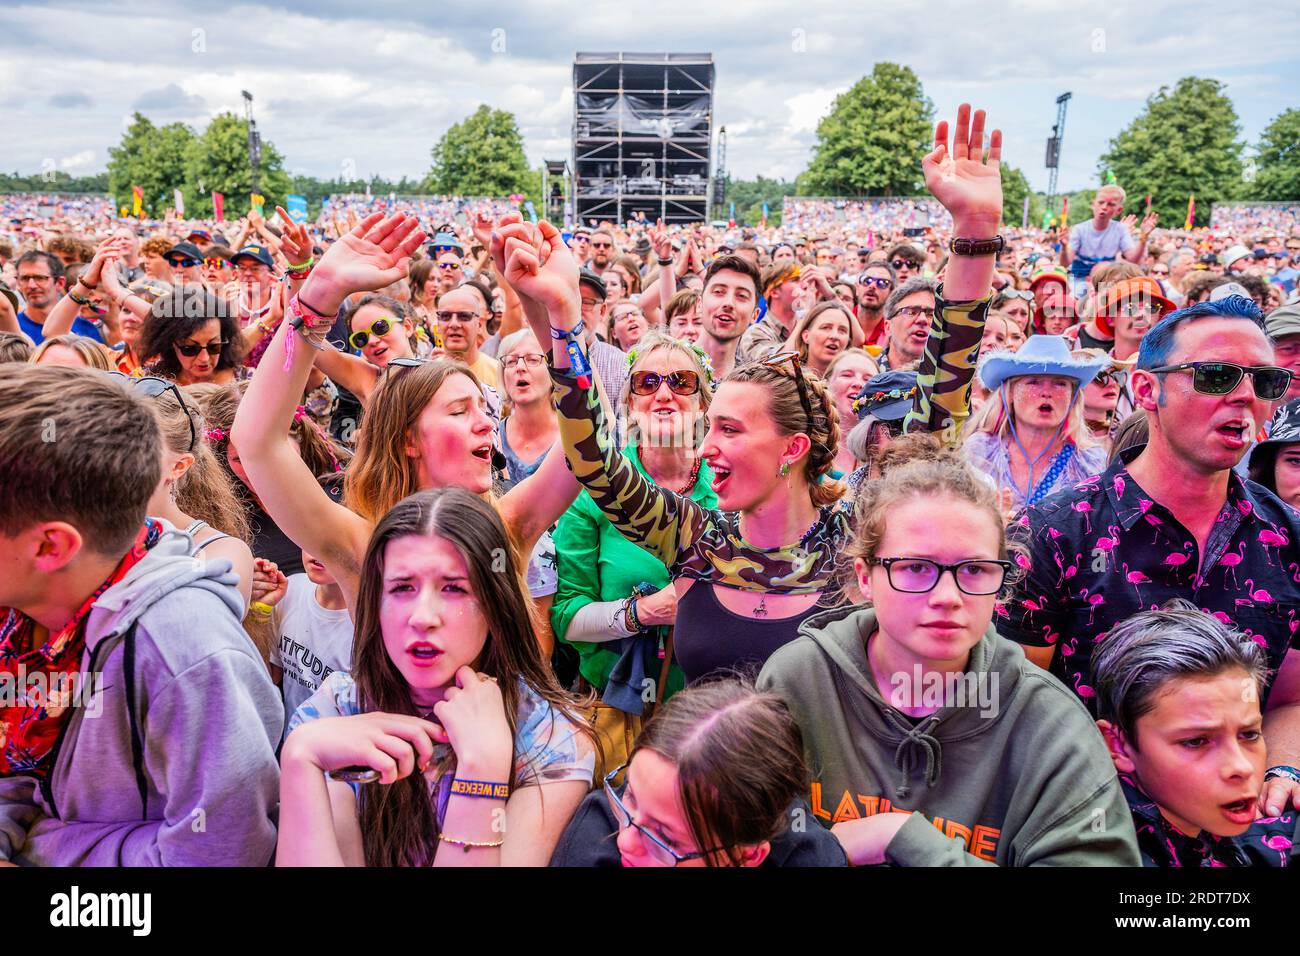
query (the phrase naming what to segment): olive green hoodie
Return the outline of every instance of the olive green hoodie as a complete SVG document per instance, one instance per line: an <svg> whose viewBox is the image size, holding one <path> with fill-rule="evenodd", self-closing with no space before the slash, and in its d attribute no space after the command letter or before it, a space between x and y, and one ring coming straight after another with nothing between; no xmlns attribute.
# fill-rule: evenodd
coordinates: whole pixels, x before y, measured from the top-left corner
<svg viewBox="0 0 1300 956"><path fill-rule="evenodd" d="M814 814L825 826L882 812L913 812L885 850L889 862L909 866L1141 865L1131 816L1104 742L1082 703L1050 674L1027 661L1019 645L998 636L992 627L972 650L966 674L954 676L940 710L916 723L888 703L915 686L921 696L937 690L931 674L896 675L897 682L881 696L867 660L866 639L876 628L874 609L849 606L828 611L805 620L798 637L771 656L759 676L759 687L782 695L801 729L813 781L809 800Z"/></svg>

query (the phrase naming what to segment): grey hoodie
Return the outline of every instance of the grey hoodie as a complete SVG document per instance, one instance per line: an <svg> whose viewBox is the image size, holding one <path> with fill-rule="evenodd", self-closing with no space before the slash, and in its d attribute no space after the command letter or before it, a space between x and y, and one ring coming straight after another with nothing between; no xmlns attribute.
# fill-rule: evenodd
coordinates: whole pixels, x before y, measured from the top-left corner
<svg viewBox="0 0 1300 956"><path fill-rule="evenodd" d="M99 675L97 689L78 705L58 742L52 771L39 787L32 777L0 777L0 859L39 866L267 865L275 850L279 771L275 753L283 721L283 704L260 656L241 626L242 603L229 560L205 561L191 557L192 540L182 532L168 531L129 573L100 597L88 616L83 671Z"/></svg>
<svg viewBox="0 0 1300 956"><path fill-rule="evenodd" d="M902 684L879 691L868 661L865 638L877 628L873 609L852 607L831 610L805 620L798 637L771 655L757 683L783 697L800 727L813 780L810 801L814 814L825 825L882 812L913 812L886 849L889 862L910 866L1140 865L1132 820L1108 752L1092 719L1074 695L1051 675L1027 661L1019 645L998 636L992 627L972 650L967 672L988 693L953 702L914 724L888 702Z"/></svg>

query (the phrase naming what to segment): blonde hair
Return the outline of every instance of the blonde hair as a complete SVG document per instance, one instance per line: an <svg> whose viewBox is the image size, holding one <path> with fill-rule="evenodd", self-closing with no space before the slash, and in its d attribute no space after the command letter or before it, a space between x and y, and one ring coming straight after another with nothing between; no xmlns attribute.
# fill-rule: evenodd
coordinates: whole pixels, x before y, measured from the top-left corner
<svg viewBox="0 0 1300 956"><path fill-rule="evenodd" d="M872 367L872 377L879 373L879 363L864 349L856 346L847 349L833 360L827 368L824 378L829 383L832 379L839 365L850 357L860 357L866 359Z"/></svg>
<svg viewBox="0 0 1300 956"><path fill-rule="evenodd" d="M70 349L78 355L87 367L106 372L115 371L115 364L110 358L107 350L93 339L70 333L47 338L37 347L28 360L29 364L40 364L45 353L51 348L57 345Z"/></svg>
<svg viewBox="0 0 1300 956"><path fill-rule="evenodd" d="M1094 199L1099 198L1106 194L1114 195L1118 197L1121 207L1126 203L1126 192L1123 188L1116 184L1107 184L1099 188L1095 194Z"/></svg>
<svg viewBox="0 0 1300 956"><path fill-rule="evenodd" d="M167 389L151 401L166 449L173 454L191 454L195 461L175 483L175 499L177 507L187 515L204 521L215 529L247 542L251 539L248 517L229 475L216 458L206 436L206 423L196 403L187 400L183 409L173 390Z"/></svg>
<svg viewBox="0 0 1300 956"><path fill-rule="evenodd" d="M989 390L989 398L972 415L963 428L963 439L979 432L994 434L1005 445L1009 439L1010 428L1014 415L1013 399L1011 393L1018 379L1029 375L1015 375L1005 381L1006 390L999 388ZM1100 444L1087 426L1084 416L1083 388L1070 378L1073 385L1071 404L1066 416L1062 438L1072 442L1080 449L1096 447ZM1009 408L1003 398L1004 394L1013 406ZM1038 377L1051 377L1068 378L1068 376L1044 376Z"/></svg>

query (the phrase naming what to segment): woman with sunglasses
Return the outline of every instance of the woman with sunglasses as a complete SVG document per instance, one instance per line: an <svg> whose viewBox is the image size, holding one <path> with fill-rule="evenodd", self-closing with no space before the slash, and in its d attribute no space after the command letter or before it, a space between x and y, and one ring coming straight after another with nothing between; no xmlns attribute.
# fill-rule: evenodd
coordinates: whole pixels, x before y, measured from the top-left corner
<svg viewBox="0 0 1300 956"><path fill-rule="evenodd" d="M845 486L829 478L840 442L840 421L830 390L818 377L805 375L796 352L736 368L718 388L708 414L708 431L699 452L713 470L718 507L709 510L683 495L648 482L611 441L600 402L569 373L570 360L561 335L571 335L575 322L553 328L555 392L563 442L572 470L608 519L630 540L648 550L668 567L677 593L676 650L689 683L721 670L759 666L778 648L789 642L823 599L834 602L834 561L848 534L848 512L840 502ZM986 237L995 233L1001 216L1000 131L993 131L987 162L981 159L985 114L962 104L949 154L947 121L936 128L935 148L923 162L927 186L953 214L959 237ZM964 402L961 354L969 354L979 333L994 264L992 255L955 256L949 267L938 325L946 331L937 361L948 373L938 389L932 367L929 392L911 413L927 427L956 414Z"/></svg>
<svg viewBox="0 0 1300 956"><path fill-rule="evenodd" d="M419 492L399 502L376 526L365 553L355 605L352 673L334 671L294 715L282 750L278 866L538 866L546 864L572 815L591 787L595 755L592 735L576 710L578 702L558 686L536 641L519 563L498 561L512 550L506 527L490 505L459 487Z"/></svg>
<svg viewBox="0 0 1300 956"><path fill-rule="evenodd" d="M636 741L629 763L603 776L604 789L591 793L577 810L550 860L554 867L702 867L706 866L833 867L846 865L844 852L833 835L809 821L808 774L797 727L779 698L738 680L712 681L683 691L656 712ZM624 783L614 782L626 770Z"/></svg>
<svg viewBox="0 0 1300 956"><path fill-rule="evenodd" d="M348 344L360 353L360 357L327 346L315 354L315 366L337 385L350 390L365 409L387 369L389 362L396 359L411 360L418 357L418 345L415 323L404 304L384 294L370 293L359 297L344 312L344 325L348 330Z"/></svg>
<svg viewBox="0 0 1300 956"><path fill-rule="evenodd" d="M1073 358L1061 336L1034 335L1018 353L993 352L980 362L979 377L991 396L967 424L963 448L973 464L992 478L1004 497L1008 516L1062 488L1069 487L1104 470L1107 450L1097 444L1084 422L1082 391L1106 363L1092 358Z"/></svg>
<svg viewBox="0 0 1300 956"><path fill-rule="evenodd" d="M1071 352L1074 357L1082 360L1101 361L1107 363L1084 388L1082 400L1084 420L1093 437L1106 449L1109 457L1112 437L1121 421L1116 414L1117 403L1125 388L1129 373L1137 359L1123 361L1114 359L1110 354L1098 349L1078 349Z"/></svg>
<svg viewBox="0 0 1300 956"><path fill-rule="evenodd" d="M369 400L354 459L345 479L344 506L332 501L307 471L287 435L310 371L341 303L348 294L386 286L405 275L408 258L424 237L413 217L371 214L333 244L318 263L289 311L304 318L300 326L283 322L252 380L232 430L247 474L270 515L289 538L328 567L352 606L356 599L362 555L375 524L389 508L414 491L455 485L493 501L520 553L527 556L580 490L557 445L534 473L499 498L492 498L494 421L482 386L468 367L456 362L387 358L385 370ZM542 325L549 310L572 309L574 322L580 310L575 277L563 272L567 253L537 268L531 278L539 290L556 289L550 300L535 300L512 280L526 310L537 310ZM530 245L534 227L512 212L498 220L491 246L498 274L507 278L505 246L508 239Z"/></svg>
<svg viewBox="0 0 1300 956"><path fill-rule="evenodd" d="M175 286L155 302L140 334L139 354L146 358L146 372L186 385L204 382L223 384L234 381L243 356L243 342L237 320L231 309L201 286Z"/></svg>
<svg viewBox="0 0 1300 956"><path fill-rule="evenodd" d="M809 799L814 817L839 839L852 865L948 866L1138 865L1136 838L1114 767L1087 714L1068 690L1027 661L1017 645L999 636L993 622L995 605L1013 567L994 491L951 451L933 460L899 463L862 488L856 507L854 540L847 550L857 588L869 604L827 611L804 624L799 638L770 657L757 685L782 697L800 728L807 764L814 769Z"/></svg>
<svg viewBox="0 0 1300 956"><path fill-rule="evenodd" d="M664 700L683 687L684 679L667 638L676 621L677 595L664 562L623 536L586 492L582 492L560 519L554 534L557 558L558 586L551 614L552 629L577 651L581 676L609 707L622 711L624 733L636 734L645 710L644 681L653 681L653 699ZM696 347L652 331L630 355L630 375L618 402L618 420L627 424L623 454L651 485L681 492L704 508L716 507L711 471L698 455L699 428L713 396L713 380L703 352ZM548 393L547 413L555 420Z"/></svg>

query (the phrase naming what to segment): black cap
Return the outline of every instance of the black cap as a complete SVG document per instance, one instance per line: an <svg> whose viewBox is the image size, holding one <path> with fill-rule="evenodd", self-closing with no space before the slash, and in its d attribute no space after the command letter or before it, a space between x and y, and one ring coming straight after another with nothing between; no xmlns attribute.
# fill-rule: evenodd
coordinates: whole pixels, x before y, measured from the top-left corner
<svg viewBox="0 0 1300 956"><path fill-rule="evenodd" d="M268 248L259 244L251 244L243 247L231 258L232 263L238 264L241 259L250 258L269 267L274 267L274 260Z"/></svg>
<svg viewBox="0 0 1300 956"><path fill-rule="evenodd" d="M602 278L590 270L586 269L580 270L579 281L580 285L585 283L597 292L602 301L606 299L607 295L607 288L605 283Z"/></svg>
<svg viewBox="0 0 1300 956"><path fill-rule="evenodd" d="M168 250L164 257L169 262L178 258L182 259L186 258L200 260L204 258L203 253L193 244L187 241L179 243Z"/></svg>

